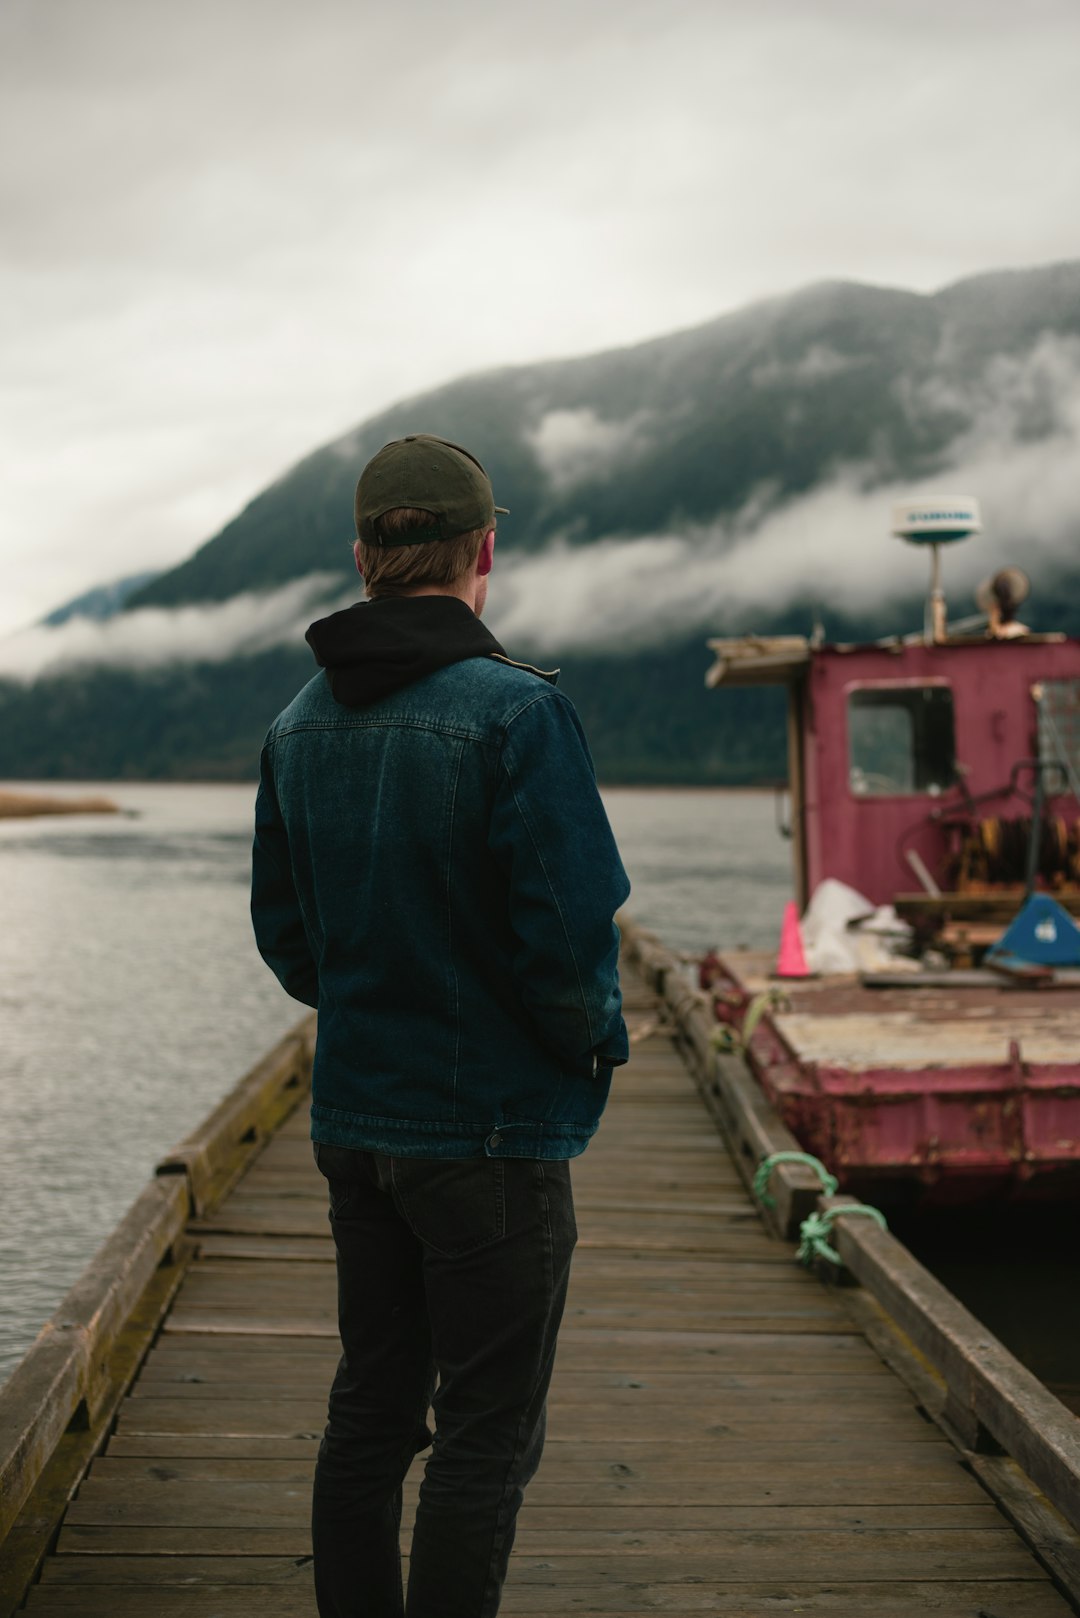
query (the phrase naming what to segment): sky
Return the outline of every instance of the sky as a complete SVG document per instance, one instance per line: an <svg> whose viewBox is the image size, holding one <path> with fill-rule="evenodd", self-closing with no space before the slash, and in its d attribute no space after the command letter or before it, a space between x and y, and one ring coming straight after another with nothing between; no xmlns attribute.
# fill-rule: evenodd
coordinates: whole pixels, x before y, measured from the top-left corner
<svg viewBox="0 0 1080 1618"><path fill-rule="evenodd" d="M620 345L694 324L759 298L832 276L930 291L979 270L1080 257L1080 100L1075 93L1080 11L1070 0L802 0L548 0L543 8L475 0L401 0L394 5L328 0L5 0L0 9L0 534L0 634L27 624L86 587L182 559L296 459L387 405L468 371Z"/></svg>

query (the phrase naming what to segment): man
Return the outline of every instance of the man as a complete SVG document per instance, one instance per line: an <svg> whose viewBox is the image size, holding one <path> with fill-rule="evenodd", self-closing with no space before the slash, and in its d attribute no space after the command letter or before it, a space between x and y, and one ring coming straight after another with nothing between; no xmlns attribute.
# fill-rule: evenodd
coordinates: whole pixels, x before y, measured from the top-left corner
<svg viewBox="0 0 1080 1618"><path fill-rule="evenodd" d="M493 554L496 509L486 472L465 449L418 434L385 446L363 471L356 491L356 559L370 599L313 624L307 638L322 669L278 718L267 736L256 816L252 910L259 949L287 991L320 1010L311 1117L316 1162L327 1179L337 1261L342 1349L314 1483L313 1522L316 1592L321 1618L491 1618L497 1611L523 1489L540 1461L545 1403L576 1233L568 1165L596 1130L614 1066L626 1060L613 914L629 893L575 712L548 675L510 659L480 621ZM403 1477L414 1455L431 1443L414 1529L405 1602L398 1546Z"/></svg>

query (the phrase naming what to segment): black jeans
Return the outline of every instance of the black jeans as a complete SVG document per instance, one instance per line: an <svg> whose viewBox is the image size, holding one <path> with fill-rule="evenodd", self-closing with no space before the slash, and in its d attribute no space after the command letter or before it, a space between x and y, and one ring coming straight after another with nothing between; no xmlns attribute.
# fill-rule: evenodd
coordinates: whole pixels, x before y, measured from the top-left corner
<svg viewBox="0 0 1080 1618"><path fill-rule="evenodd" d="M343 1353L330 1395L328 1425L320 1448L313 1495L313 1542L318 1610L326 1618L495 1618L524 1488L536 1469L543 1445L545 1404L576 1234L568 1163L508 1158L416 1159L316 1144L316 1163L329 1182L330 1220L337 1252L339 1316ZM431 1444L412 1539L407 1599L403 1596L399 1541L403 1478L415 1454ZM435 1437L425 1423L433 1401Z"/></svg>

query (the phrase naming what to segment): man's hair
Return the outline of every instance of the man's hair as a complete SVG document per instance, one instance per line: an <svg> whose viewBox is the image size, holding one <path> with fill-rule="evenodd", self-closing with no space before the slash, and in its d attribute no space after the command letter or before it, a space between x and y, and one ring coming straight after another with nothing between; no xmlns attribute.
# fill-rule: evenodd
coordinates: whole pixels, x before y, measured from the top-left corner
<svg viewBox="0 0 1080 1618"><path fill-rule="evenodd" d="M400 595L423 586L445 587L455 584L471 571L475 565L487 529L481 528L444 541L427 541L411 545L398 543L392 546L359 544L359 557L367 596L371 598ZM375 521L378 536L397 536L415 529L431 529L431 512L409 507L390 509Z"/></svg>

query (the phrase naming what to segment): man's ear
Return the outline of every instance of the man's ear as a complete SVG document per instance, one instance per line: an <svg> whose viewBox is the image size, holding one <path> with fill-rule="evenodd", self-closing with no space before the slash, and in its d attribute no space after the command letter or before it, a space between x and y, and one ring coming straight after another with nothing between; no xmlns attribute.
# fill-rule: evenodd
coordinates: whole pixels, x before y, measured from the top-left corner
<svg viewBox="0 0 1080 1618"><path fill-rule="evenodd" d="M478 576L485 577L491 572L493 561L493 552L495 540L495 529L490 529L485 535L477 558L476 571Z"/></svg>
<svg viewBox="0 0 1080 1618"><path fill-rule="evenodd" d="M353 552L357 571L363 579L363 569L361 559L360 541L358 540L353 543Z"/></svg>

